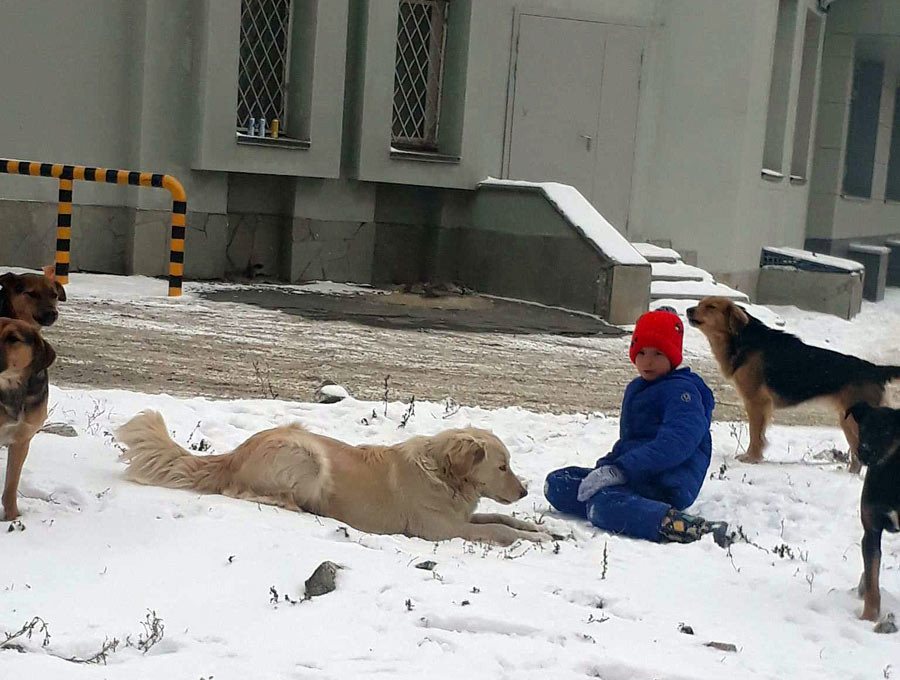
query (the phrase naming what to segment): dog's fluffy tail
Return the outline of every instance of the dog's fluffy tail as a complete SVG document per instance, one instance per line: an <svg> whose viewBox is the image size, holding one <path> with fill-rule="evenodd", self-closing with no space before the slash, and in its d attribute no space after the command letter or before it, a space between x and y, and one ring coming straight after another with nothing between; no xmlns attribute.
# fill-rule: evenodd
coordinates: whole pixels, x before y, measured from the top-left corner
<svg viewBox="0 0 900 680"><path fill-rule="evenodd" d="M128 462L127 479L143 484L183 489L191 489L206 493L219 493L226 473L230 455L195 456L172 440L168 432L162 414L152 410L147 410L138 414L117 430L116 437L126 448L119 458Z"/></svg>

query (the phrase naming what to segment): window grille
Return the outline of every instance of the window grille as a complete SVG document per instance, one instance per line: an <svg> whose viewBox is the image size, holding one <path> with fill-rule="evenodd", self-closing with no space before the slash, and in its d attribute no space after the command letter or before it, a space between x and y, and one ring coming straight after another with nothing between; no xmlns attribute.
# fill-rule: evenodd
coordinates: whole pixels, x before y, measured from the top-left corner
<svg viewBox="0 0 900 680"><path fill-rule="evenodd" d="M438 128L446 26L449 0L400 0L399 9L393 102L392 131L392 142L396 147L434 150L436 146Z"/></svg>
<svg viewBox="0 0 900 680"><path fill-rule="evenodd" d="M237 130L247 131L249 119L253 118L258 122L262 118L266 120L267 130L273 119L278 119L282 132L287 129L286 93L289 69L289 56L292 15L292 0L242 0L241 7L237 116Z"/></svg>

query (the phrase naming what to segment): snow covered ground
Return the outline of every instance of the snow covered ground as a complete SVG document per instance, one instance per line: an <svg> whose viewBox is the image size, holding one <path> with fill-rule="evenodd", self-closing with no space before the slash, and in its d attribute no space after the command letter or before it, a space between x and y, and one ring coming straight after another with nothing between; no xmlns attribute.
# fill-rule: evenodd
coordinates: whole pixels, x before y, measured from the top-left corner
<svg viewBox="0 0 900 680"><path fill-rule="evenodd" d="M37 616L48 625L49 641L39 632L13 640L16 649L0 651L0 678L217 678L579 678L900 678L900 636L873 634L871 624L856 619L861 607L854 588L860 574L858 499L862 480L845 472L831 452L847 447L839 429L830 427L772 427L766 464L748 467L733 460L748 439L745 424L714 423L714 459L695 511L740 526L748 540L725 552L706 539L690 546L648 544L604 534L583 523L549 513L540 489L546 472L567 464L591 465L616 440L618 420L601 414L540 415L517 408L487 410L418 402L405 428L398 427L408 406L355 400L328 405L261 400L217 401L120 391L52 389L50 421L72 424L79 436L67 438L43 432L35 437L20 488L21 523L0 525L0 642ZM138 486L124 481L111 430L147 407L161 410L179 443L209 452L225 452L259 429L297 420L315 431L356 443L384 443L466 424L493 429L510 447L514 469L530 486L529 496L507 509L486 501L482 509L538 518L567 539L546 546L518 545L504 549L455 540L437 544L405 537L366 535L330 520L216 496ZM893 363L900 345L900 295L892 290L885 303L870 305L852 322L782 307L775 310L787 329L812 342ZM882 562L883 612L900 607L900 539L886 535ZM298 604L305 580L324 559L340 564L336 591ZM107 288L75 276L69 294L108 296ZM116 294L145 299L147 280L117 284ZM115 638L120 643L101 666L70 662L91 657ZM149 623L156 617L165 627L163 639L143 653ZM702 336L691 329L686 340L687 356L709 353ZM735 653L707 646L710 641L735 644ZM437 563L432 572L414 567L425 559Z"/></svg>

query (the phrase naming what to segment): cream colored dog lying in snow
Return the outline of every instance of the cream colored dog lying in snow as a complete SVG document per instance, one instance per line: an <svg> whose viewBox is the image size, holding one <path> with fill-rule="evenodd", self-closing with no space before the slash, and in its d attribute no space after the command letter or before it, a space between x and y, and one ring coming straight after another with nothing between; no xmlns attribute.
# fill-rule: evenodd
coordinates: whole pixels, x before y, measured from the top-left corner
<svg viewBox="0 0 900 680"><path fill-rule="evenodd" d="M266 430L253 435L229 454L196 456L172 441L161 414L144 410L117 431L118 440L128 448L121 457L129 463L127 477L138 483L221 494L336 518L361 531L385 534L403 534L431 540L458 538L507 545L519 539L541 542L551 540L551 535L534 524L499 514L473 514L482 496L508 505L524 497L527 491L509 467L509 453L503 443L489 431L471 428L448 430L431 437L418 436L392 446L355 446L313 433L296 424Z"/></svg>

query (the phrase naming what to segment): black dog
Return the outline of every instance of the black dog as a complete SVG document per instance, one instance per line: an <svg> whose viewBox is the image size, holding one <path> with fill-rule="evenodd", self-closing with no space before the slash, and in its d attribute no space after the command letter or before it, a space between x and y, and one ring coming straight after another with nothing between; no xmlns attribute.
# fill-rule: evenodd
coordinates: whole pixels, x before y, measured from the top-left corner
<svg viewBox="0 0 900 680"><path fill-rule="evenodd" d="M858 454L861 464L868 466L861 498L861 518L864 530L862 549L864 569L859 586L859 592L864 598L864 608L861 618L873 621L879 619L881 603L879 581L882 531L886 530L893 533L900 531L900 410L884 407L873 407L866 403L857 403L848 410L859 426L859 439Z"/></svg>

